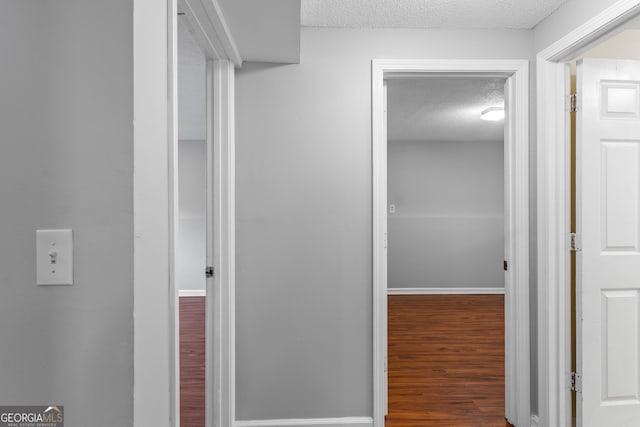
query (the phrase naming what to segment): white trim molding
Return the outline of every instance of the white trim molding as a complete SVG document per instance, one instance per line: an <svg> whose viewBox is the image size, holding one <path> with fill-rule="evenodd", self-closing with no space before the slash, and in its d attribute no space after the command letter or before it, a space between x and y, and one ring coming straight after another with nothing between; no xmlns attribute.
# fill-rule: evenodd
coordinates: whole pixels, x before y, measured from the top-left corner
<svg viewBox="0 0 640 427"><path fill-rule="evenodd" d="M134 0L133 11L133 87L134 128L133 133L134 279L133 288L134 342L134 426L179 427L179 350L177 344L179 317L177 306L179 293L175 285L175 221L177 217L177 178L176 174L177 142L177 95L176 66L177 0ZM225 58L217 58L213 66L208 65L208 84L213 94L207 107L209 113L208 133L214 132L215 190L215 228L212 239L215 250L215 294L210 288L208 293L216 298L207 298L207 427L232 427L234 414L234 335L235 219L234 94L234 63L241 64L225 23L214 23L214 28L223 28L229 38L222 41ZM199 21L224 20L216 0L193 0L192 4L205 2L204 11L195 11L194 15ZM211 413L217 414L215 423ZM211 53L205 50L210 59Z"/></svg>
<svg viewBox="0 0 640 427"><path fill-rule="evenodd" d="M205 297L206 295L206 290L202 289L203 290L190 290L192 289L186 290L187 289L183 290L179 290L179 297Z"/></svg>
<svg viewBox="0 0 640 427"><path fill-rule="evenodd" d="M386 132L385 79L419 75L435 75L502 76L507 79L506 104L510 119L505 134L505 170L508 175L505 180L506 225L509 244L506 249L506 259L511 267L505 277L506 290L505 295L505 355L507 360L505 368L505 380L506 416L511 423L520 426L528 426L531 420L530 401L529 255L529 62L525 60L372 60L372 148L373 214L373 370L374 408L373 418L375 427L383 427L386 410L386 375L385 366L386 346L387 254L386 157L387 149Z"/></svg>
<svg viewBox="0 0 640 427"><path fill-rule="evenodd" d="M306 427L318 426L331 427L365 426L369 427L373 426L373 419L370 417L340 417L336 418L290 419L257 420L241 421L234 422L236 427Z"/></svg>
<svg viewBox="0 0 640 427"><path fill-rule="evenodd" d="M232 427L235 416L235 96L235 69L233 63L227 60L209 61L207 63L207 134L208 181L207 195L207 264L214 267L213 277L206 280L207 306L206 329L207 333L206 348L206 402L206 423L206 427Z"/></svg>
<svg viewBox="0 0 640 427"><path fill-rule="evenodd" d="M570 290L569 223L570 216L569 145L567 141L568 122L564 102L565 96L568 92L564 61L574 58L587 49L602 36L640 12L640 0L620 0L536 55L537 119L537 188L538 296L538 380L539 424L546 427L562 427L571 425L571 395L567 382L571 359L570 310Z"/></svg>
<svg viewBox="0 0 640 427"><path fill-rule="evenodd" d="M242 59L238 50L232 34L217 0L178 0L178 8L179 12L183 13L186 20L198 45L209 59L218 60L222 60L227 59L233 62L235 66L242 67Z"/></svg>
<svg viewBox="0 0 640 427"><path fill-rule="evenodd" d="M133 219L134 270L133 299L134 333L134 371L133 422L136 427L175 427L177 423L175 410L177 400L175 382L176 377L174 308L176 295L172 279L173 208L170 203L173 182L172 159L174 150L173 129L174 106L173 102L174 86L174 44L172 0L133 0L133 106L134 116L133 169Z"/></svg>
<svg viewBox="0 0 640 427"><path fill-rule="evenodd" d="M505 287L495 286L493 287L420 287L398 288L387 288L387 294L390 295L476 295L499 294L505 294Z"/></svg>

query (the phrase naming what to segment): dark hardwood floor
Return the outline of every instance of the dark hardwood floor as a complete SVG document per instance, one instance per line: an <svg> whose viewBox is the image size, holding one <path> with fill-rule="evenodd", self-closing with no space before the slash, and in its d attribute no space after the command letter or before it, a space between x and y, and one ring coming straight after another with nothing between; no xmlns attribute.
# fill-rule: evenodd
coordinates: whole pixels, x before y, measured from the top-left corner
<svg viewBox="0 0 640 427"><path fill-rule="evenodd" d="M509 426L504 417L504 295L403 295L388 297L388 345L389 413L386 419L386 427L499 427Z"/></svg>
<svg viewBox="0 0 640 427"><path fill-rule="evenodd" d="M437 295L433 296L390 296L388 309L389 335L389 414L386 420L386 427L499 427L510 426L504 422L504 323L503 295ZM205 297L182 297L180 301L180 323L181 427L204 427Z"/></svg>
<svg viewBox="0 0 640 427"><path fill-rule="evenodd" d="M180 304L180 418L180 427L203 427L205 423L205 297L180 297Z"/></svg>

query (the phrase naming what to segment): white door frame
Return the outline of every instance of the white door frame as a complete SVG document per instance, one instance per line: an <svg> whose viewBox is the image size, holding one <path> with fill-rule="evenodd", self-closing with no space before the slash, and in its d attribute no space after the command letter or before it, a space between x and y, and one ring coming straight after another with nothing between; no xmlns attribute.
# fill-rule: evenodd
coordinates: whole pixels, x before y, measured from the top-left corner
<svg viewBox="0 0 640 427"><path fill-rule="evenodd" d="M373 203L373 351L374 427L383 427L386 408L385 378L387 275L386 269L387 179L386 173L387 147L384 111L384 78L393 75L412 74L494 76L513 77L512 98L507 101L512 126L508 130L505 145L509 188L505 200L512 215L510 269L505 301L505 315L506 323L505 340L506 350L505 387L510 396L514 396L506 410L509 420L519 427L530 425L530 354L529 289L529 111L528 101L529 83L528 72L529 64L527 60L372 60L372 139Z"/></svg>
<svg viewBox="0 0 640 427"><path fill-rule="evenodd" d="M568 385L571 368L570 269L569 235L570 229L570 165L568 135L569 124L565 112L566 79L564 62L586 50L602 36L640 12L640 0L620 0L539 53L536 58L537 72L537 181L538 303L538 381L539 421L541 426L560 427L571 425L571 393Z"/></svg>
<svg viewBox="0 0 640 427"><path fill-rule="evenodd" d="M179 427L179 355L176 341L178 324L177 290L175 283L175 235L177 215L177 195L176 70L177 0L134 0L133 11L134 105L133 166L134 250L133 307L134 329L134 426L139 427ZM233 425L234 413L234 314L233 305L235 268L234 261L235 226L234 221L235 192L234 167L234 65L241 66L241 61L217 0L186 0L201 31L196 37L204 51L213 61L208 64L207 85L214 93L208 95L208 129L214 138L208 142L209 154L217 155L214 175L208 186L216 197L208 197L214 213L212 242L215 271L214 281L208 279L207 288L216 287L210 294L208 312L214 309L216 317L207 315L207 335L215 338L207 346L206 400L207 408L207 427L225 427Z"/></svg>
<svg viewBox="0 0 640 427"><path fill-rule="evenodd" d="M208 209L207 262L214 267L214 277L207 280L206 317L206 347L206 400L213 403L206 406L206 427L231 427L235 420L235 102L234 64L227 60L209 60L207 64L207 135L208 180L207 201Z"/></svg>

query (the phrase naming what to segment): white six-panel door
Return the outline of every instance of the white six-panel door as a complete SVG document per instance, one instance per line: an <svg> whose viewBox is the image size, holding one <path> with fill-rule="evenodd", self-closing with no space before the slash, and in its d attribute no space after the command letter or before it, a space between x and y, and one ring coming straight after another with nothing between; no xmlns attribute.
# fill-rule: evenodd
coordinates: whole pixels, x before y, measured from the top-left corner
<svg viewBox="0 0 640 427"><path fill-rule="evenodd" d="M578 427L640 427L640 61L585 59L578 63L577 85L578 91L577 134L577 226L579 251L577 258L578 293L577 298L577 365L581 380L578 396Z"/></svg>

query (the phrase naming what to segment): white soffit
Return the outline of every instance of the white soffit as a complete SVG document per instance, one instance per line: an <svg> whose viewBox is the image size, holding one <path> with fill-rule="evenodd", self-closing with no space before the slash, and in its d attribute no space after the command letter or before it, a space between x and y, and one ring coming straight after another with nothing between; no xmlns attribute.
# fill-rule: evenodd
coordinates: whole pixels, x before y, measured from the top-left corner
<svg viewBox="0 0 640 427"><path fill-rule="evenodd" d="M282 63L300 63L300 0L218 0L241 57L243 61L252 61Z"/></svg>
<svg viewBox="0 0 640 427"><path fill-rule="evenodd" d="M531 29L567 0L394 0L302 0L301 20L303 26L314 27L395 28L497 28Z"/></svg>
<svg viewBox="0 0 640 427"><path fill-rule="evenodd" d="M391 79L387 80L388 115L388 139L390 143L404 141L434 141L445 142L502 141L504 137L504 121L491 122L480 119L480 113L488 107L503 105L505 78L456 77L414 77L412 78Z"/></svg>

